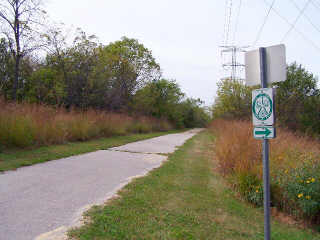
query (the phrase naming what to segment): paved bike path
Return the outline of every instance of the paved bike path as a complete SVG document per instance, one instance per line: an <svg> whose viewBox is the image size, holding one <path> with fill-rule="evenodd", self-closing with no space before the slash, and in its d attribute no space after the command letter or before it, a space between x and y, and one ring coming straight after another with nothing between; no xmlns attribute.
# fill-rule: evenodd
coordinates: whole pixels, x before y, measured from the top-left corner
<svg viewBox="0 0 320 240"><path fill-rule="evenodd" d="M94 204L101 204L113 195L134 177L144 175L149 171L160 166L167 157L157 153L171 153L188 139L200 131L199 128L182 133L172 134L128 144L118 147L52 161L18 169L0 174L0 240L58 239L69 227L78 223L83 212Z"/></svg>

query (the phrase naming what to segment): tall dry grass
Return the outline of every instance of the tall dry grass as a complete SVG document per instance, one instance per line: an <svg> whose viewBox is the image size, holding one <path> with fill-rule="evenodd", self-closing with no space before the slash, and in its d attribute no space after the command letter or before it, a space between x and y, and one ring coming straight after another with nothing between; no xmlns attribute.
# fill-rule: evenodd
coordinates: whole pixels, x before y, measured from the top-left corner
<svg viewBox="0 0 320 240"><path fill-rule="evenodd" d="M145 133L155 131L166 131L172 129L171 125L168 121L147 117L131 117L125 114L107 113L102 111L90 110L83 112L75 110L67 111L63 108L54 108L42 105L22 103L24 104L9 103L0 99L0 144L3 147L26 147L36 145L42 145L59 144L71 141L83 141L95 138L129 134L132 133Z"/></svg>
<svg viewBox="0 0 320 240"><path fill-rule="evenodd" d="M272 198L272 204L277 207L297 217L315 219L319 222L320 210L320 143L314 139L291 132L287 130L277 128L277 138L270 140L270 166ZM221 172L230 179L237 190L248 200L258 205L262 204L263 195L262 188L262 169L261 140L255 140L253 137L253 130L252 123L247 121L223 120L216 120L211 124L210 129L216 136L215 149L215 155L218 161Z"/></svg>
<svg viewBox="0 0 320 240"><path fill-rule="evenodd" d="M257 141L252 141L252 128L247 122L243 121L216 120L211 124L210 129L218 136L215 145L215 152L216 156L219 161L219 165L221 170L223 174L230 174L235 172L239 173L243 172L254 171L256 165L261 161L259 152L261 148Z"/></svg>

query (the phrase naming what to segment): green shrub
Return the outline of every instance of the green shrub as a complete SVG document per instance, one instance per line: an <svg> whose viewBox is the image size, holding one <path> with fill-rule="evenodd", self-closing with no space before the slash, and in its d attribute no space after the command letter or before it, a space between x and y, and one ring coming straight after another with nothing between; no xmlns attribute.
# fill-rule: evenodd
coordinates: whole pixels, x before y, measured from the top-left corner
<svg viewBox="0 0 320 240"><path fill-rule="evenodd" d="M319 216L320 212L320 165L318 162L310 160L310 161L301 162L301 166L294 168L285 169L283 172L279 172L277 179L278 184L282 188L283 192L284 198L288 199L289 203L292 203L287 205L291 207L290 211L297 216L301 215L313 218ZM296 207L299 209L292 209Z"/></svg>
<svg viewBox="0 0 320 240"><path fill-rule="evenodd" d="M159 120L159 123L155 125L154 124L153 130L156 131L168 131L172 129L173 129L172 125L170 125L170 123L168 121L164 120Z"/></svg>
<svg viewBox="0 0 320 240"><path fill-rule="evenodd" d="M14 116L3 117L2 115L2 119L0 122L0 129L1 133L0 140L1 141L3 145L15 147L24 147L32 145L34 143L35 129L32 120L27 116L20 116L12 115Z"/></svg>
<svg viewBox="0 0 320 240"><path fill-rule="evenodd" d="M129 129L128 127L129 132L136 133L147 133L152 131L152 125L150 123L144 122L137 122L139 121L132 123L129 127Z"/></svg>
<svg viewBox="0 0 320 240"><path fill-rule="evenodd" d="M257 176L247 173L242 173L237 176L237 181L236 186L240 194L248 201L258 206L262 206L263 202L263 189L261 181Z"/></svg>

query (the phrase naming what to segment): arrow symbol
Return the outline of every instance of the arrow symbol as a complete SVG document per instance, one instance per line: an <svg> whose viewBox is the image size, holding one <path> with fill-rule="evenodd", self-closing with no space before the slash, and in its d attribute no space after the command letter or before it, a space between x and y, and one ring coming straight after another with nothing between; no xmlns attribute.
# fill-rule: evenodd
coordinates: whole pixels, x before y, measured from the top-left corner
<svg viewBox="0 0 320 240"><path fill-rule="evenodd" d="M265 135L266 137L270 135L271 131L267 128L265 128L264 131L255 131L255 134L258 135Z"/></svg>

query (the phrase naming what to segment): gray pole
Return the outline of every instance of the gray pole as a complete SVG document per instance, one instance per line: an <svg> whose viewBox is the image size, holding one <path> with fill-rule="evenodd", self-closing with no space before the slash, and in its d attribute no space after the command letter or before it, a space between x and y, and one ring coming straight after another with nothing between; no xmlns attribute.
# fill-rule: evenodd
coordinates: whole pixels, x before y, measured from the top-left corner
<svg viewBox="0 0 320 240"><path fill-rule="evenodd" d="M270 223L270 189L269 168L269 140L264 138L263 143L263 153L262 151L263 159L263 182L264 204L264 240L270 240L270 234L271 230ZM266 49L264 48L259 48L260 59L260 63L261 87L263 88L267 88L267 77L266 70L267 66L266 59Z"/></svg>

